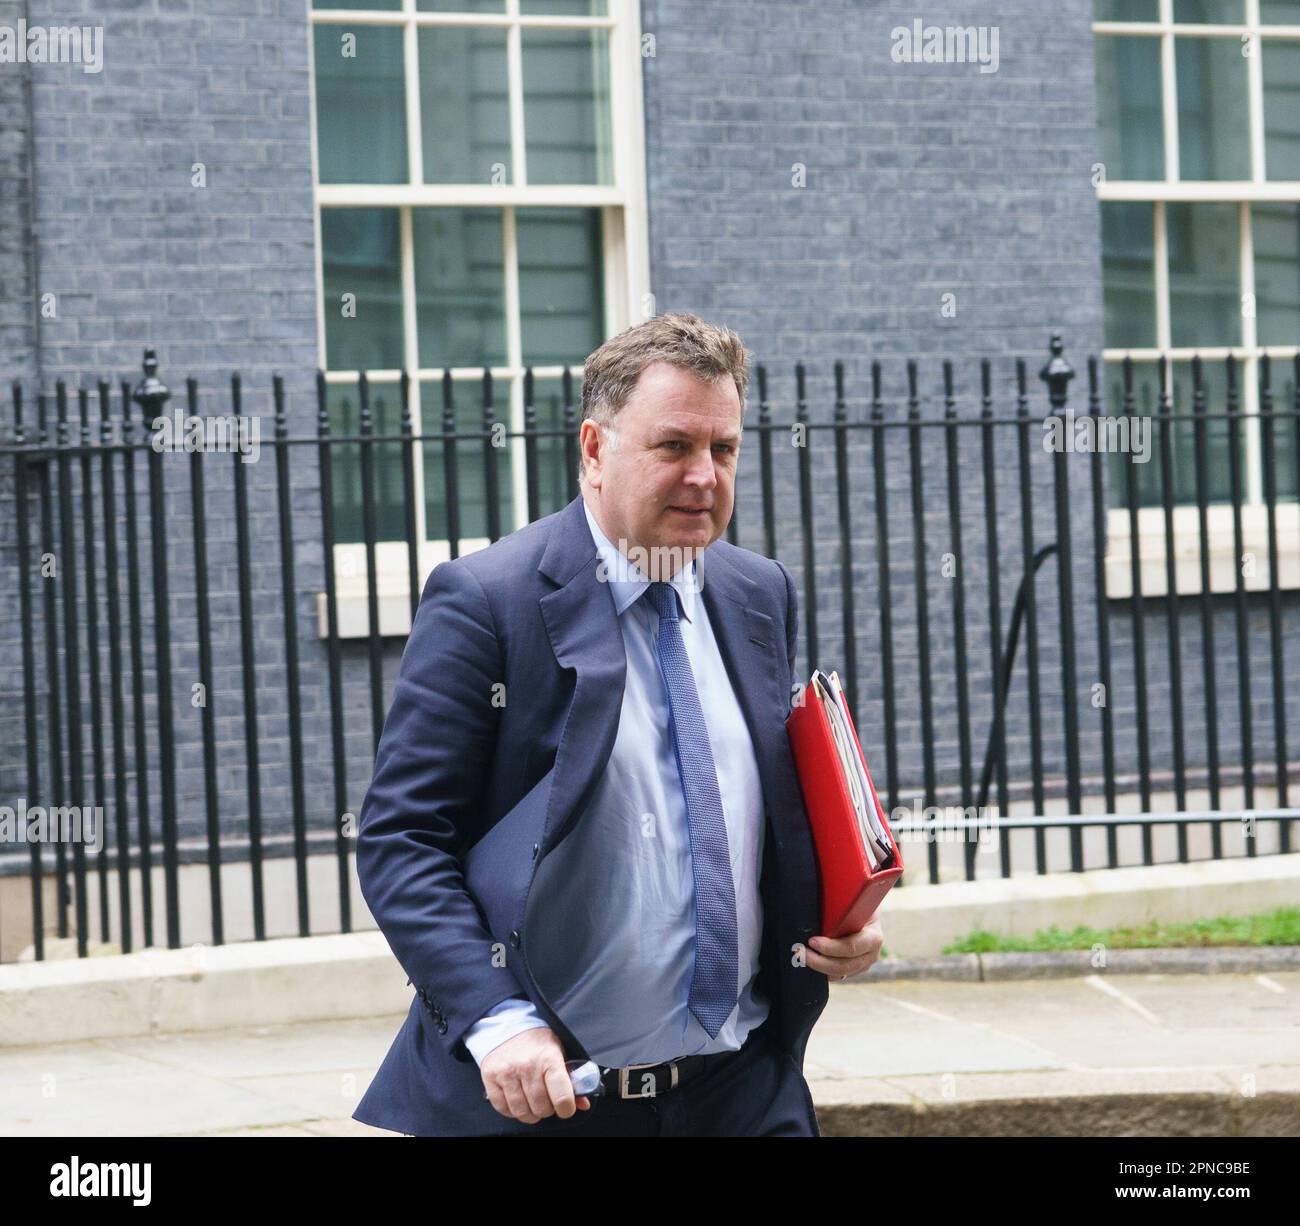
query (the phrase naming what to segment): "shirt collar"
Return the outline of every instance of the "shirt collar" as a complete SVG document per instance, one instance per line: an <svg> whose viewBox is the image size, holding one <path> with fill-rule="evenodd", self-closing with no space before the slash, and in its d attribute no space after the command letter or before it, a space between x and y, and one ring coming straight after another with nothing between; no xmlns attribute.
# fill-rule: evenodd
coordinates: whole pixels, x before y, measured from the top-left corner
<svg viewBox="0 0 1300 1226"><path fill-rule="evenodd" d="M599 526L584 497L583 502L584 510L599 557L604 564L604 573L613 595L616 611L620 615L642 596L650 581L643 571L610 542ZM684 567L668 582L679 594L682 614L688 622L693 621L697 589L696 574L697 562L693 559L688 567Z"/></svg>

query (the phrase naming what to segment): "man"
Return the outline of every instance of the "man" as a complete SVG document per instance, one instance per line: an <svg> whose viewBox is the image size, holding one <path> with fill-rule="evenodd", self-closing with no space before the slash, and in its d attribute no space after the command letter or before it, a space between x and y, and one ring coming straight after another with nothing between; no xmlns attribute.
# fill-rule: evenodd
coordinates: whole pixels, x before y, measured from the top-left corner
<svg viewBox="0 0 1300 1226"><path fill-rule="evenodd" d="M353 1118L412 1135L820 1135L802 1069L807 1038L828 997L827 980L862 972L876 960L883 936L878 921L839 941L816 937L819 902L815 853L784 726L793 690L797 616L794 584L785 566L720 540L732 513L749 361L739 336L689 315L667 314L620 333L587 358L582 395L580 496L563 509L470 556L438 565L427 582L406 649L360 822L356 863L365 900L418 993L410 1014ZM576 1098L565 1060L599 1064L604 1095Z"/></svg>

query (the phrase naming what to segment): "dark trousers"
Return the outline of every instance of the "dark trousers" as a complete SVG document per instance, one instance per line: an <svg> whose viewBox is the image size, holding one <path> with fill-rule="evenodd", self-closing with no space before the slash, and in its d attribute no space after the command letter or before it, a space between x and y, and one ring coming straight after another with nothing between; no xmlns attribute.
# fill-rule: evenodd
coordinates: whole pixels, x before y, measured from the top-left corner
<svg viewBox="0 0 1300 1226"><path fill-rule="evenodd" d="M705 1071L675 1089L653 1098L624 1099L606 1094L591 1099L591 1108L564 1120L554 1115L531 1125L501 1118L503 1136L633 1136L662 1137L821 1136L809 1089L792 1056L771 1041L772 1022L770 1018L751 1034L740 1051L715 1056Z"/></svg>

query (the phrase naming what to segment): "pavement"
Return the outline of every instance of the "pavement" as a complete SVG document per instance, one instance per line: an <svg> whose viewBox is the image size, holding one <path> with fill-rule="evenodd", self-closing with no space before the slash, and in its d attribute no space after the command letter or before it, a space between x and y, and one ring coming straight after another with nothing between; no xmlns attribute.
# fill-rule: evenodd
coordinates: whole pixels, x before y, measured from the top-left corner
<svg viewBox="0 0 1300 1226"><path fill-rule="evenodd" d="M1279 966L1245 973L1099 973L1039 978L871 978L837 984L807 1048L805 1070L824 1136L1042 1135L1179 1136L1300 1135L1300 970ZM403 1020L397 1014L359 1019L311 1021L0 1047L0 1136L210 1135L215 1136L396 1136L349 1118Z"/></svg>

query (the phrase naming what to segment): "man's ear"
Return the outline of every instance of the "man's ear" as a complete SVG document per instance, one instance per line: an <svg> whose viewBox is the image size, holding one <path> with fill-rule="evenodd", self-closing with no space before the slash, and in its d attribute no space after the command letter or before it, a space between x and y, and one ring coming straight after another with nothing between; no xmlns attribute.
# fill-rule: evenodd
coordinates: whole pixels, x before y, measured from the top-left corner
<svg viewBox="0 0 1300 1226"><path fill-rule="evenodd" d="M595 422L589 419L581 424L579 438L580 454L584 464L584 479L593 489L600 489L601 468L599 454L599 430ZM589 451L587 446L589 439L596 445Z"/></svg>

